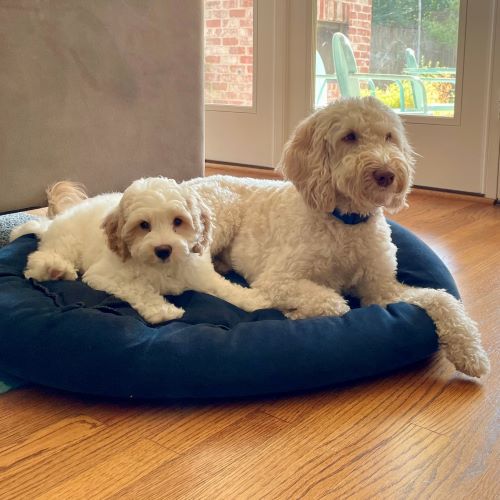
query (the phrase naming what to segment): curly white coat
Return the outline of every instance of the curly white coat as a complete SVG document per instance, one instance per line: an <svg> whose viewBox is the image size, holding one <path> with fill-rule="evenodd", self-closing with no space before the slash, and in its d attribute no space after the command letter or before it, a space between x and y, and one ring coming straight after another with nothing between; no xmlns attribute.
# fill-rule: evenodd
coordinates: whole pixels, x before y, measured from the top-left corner
<svg viewBox="0 0 500 500"><path fill-rule="evenodd" d="M29 256L25 276L39 281L60 279L75 280L79 271L83 273L82 280L93 288L110 293L128 302L149 322L154 324L181 317L185 312L164 299L165 294L177 295L186 290L195 290L215 295L248 311L269 307L270 303L258 290L246 289L230 282L215 271L208 249L211 237L212 225L208 210L194 190L166 178L150 178L137 180L123 194L117 193L106 194L87 199L56 216L54 220L31 221L15 230L11 239L33 232L40 237L39 249Z"/></svg>
<svg viewBox="0 0 500 500"><path fill-rule="evenodd" d="M466 313L462 303L442 290L409 287L396 280L396 251L382 210L396 211L405 206L413 176L414 154L407 140L401 120L395 113L374 98L340 101L316 112L300 124L285 147L279 169L290 182L257 180L219 176L191 180L184 183L196 190L210 209L214 224L212 253L244 276L252 286L268 295L273 305L294 319L316 316L338 316L347 312L349 307L342 295L347 292L357 295L364 305L376 304L381 305L402 301L423 307L435 322L441 345L448 359L461 371L473 376L481 376L489 371L488 358L482 347L477 326ZM347 225L330 214L336 208L343 213L357 213L370 216L367 221L354 225Z"/></svg>

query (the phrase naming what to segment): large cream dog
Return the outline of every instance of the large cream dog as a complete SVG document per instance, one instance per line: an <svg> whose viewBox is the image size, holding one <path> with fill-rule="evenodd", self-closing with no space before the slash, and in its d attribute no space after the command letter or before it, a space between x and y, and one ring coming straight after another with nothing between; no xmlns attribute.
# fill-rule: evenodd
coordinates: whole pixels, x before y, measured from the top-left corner
<svg viewBox="0 0 500 500"><path fill-rule="evenodd" d="M360 297L363 305L378 304L382 306L401 301L422 306L435 322L441 345L448 359L461 371L473 376L481 376L489 371L488 358L482 347L479 333L475 323L466 314L463 304L444 291L405 286L396 280L396 249L391 240L390 231L382 210L396 211L404 207L413 178L414 154L407 141L401 120L395 113L373 97L340 101L316 112L299 125L286 145L279 169L290 182L265 181L218 176L192 180L185 183L195 189L210 208L215 225L211 252L245 277L253 287L267 294L275 306L292 319L341 315L350 310L342 294L349 292Z"/></svg>

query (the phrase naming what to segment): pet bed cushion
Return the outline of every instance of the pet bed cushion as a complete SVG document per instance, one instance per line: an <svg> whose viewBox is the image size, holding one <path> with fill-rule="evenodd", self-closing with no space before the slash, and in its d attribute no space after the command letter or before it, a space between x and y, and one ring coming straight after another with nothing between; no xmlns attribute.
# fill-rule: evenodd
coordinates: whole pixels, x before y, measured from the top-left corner
<svg viewBox="0 0 500 500"><path fill-rule="evenodd" d="M325 317L291 321L274 309L247 313L217 298L190 291L170 300L187 311L183 319L152 327L145 323L129 305L103 292L93 290L81 282L58 281L41 283L25 280L22 274L28 254L38 247L35 237L28 234L0 250L0 371L23 380L70 391L109 396L146 398L225 397L278 393L324 387L388 372L427 358L439 348L433 322L422 309L403 303L392 304L385 309L378 306L355 308L341 318ZM422 241L401 226L391 222L394 243L398 246L399 280L408 284L446 289L458 297L455 284L444 264Z"/></svg>

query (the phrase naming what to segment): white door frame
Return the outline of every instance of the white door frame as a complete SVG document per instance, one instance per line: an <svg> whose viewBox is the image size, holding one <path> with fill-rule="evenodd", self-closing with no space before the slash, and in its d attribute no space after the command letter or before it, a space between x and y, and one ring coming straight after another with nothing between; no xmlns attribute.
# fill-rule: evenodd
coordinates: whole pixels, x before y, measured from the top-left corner
<svg viewBox="0 0 500 500"><path fill-rule="evenodd" d="M489 198L496 199L500 199L500 56L500 9L499 0L495 1L495 29L491 62L491 81L489 101L489 112L486 153L485 184L485 196Z"/></svg>

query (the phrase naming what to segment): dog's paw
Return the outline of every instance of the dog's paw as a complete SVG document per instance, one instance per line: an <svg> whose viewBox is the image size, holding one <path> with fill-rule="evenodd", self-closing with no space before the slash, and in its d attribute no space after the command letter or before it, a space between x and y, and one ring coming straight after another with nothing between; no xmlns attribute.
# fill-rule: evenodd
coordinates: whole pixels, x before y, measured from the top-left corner
<svg viewBox="0 0 500 500"><path fill-rule="evenodd" d="M244 289L244 295L236 301L236 297L232 301L235 305L247 312L252 312L258 310L264 309L268 309L272 307L272 303L270 299L260 292L253 289Z"/></svg>
<svg viewBox="0 0 500 500"><path fill-rule="evenodd" d="M166 303L158 308L148 311L143 311L141 314L146 321L151 324L157 324L181 318L184 314L185 310L177 307L171 304Z"/></svg>
<svg viewBox="0 0 500 500"><path fill-rule="evenodd" d="M488 374L490 370L490 364L488 356L480 344L475 344L465 348L457 348L451 349L447 346L443 346L443 349L447 358L455 367L459 371L469 376L478 378Z"/></svg>
<svg viewBox="0 0 500 500"><path fill-rule="evenodd" d="M286 318L293 320L304 319L308 317L301 309L296 309L288 311L283 311L283 315L284 314Z"/></svg>
<svg viewBox="0 0 500 500"><path fill-rule="evenodd" d="M28 279L32 278L38 281L65 280L76 280L78 276L75 267L68 261L56 254L52 254L40 252L36 252L29 257L27 267L23 275Z"/></svg>
<svg viewBox="0 0 500 500"><path fill-rule="evenodd" d="M342 316L351 310L349 306L346 301L333 300L333 299L326 302L323 306L320 316Z"/></svg>
<svg viewBox="0 0 500 500"><path fill-rule="evenodd" d="M331 316L335 317L342 316L351 310L349 306L345 301L335 299L325 301L321 304L312 304L288 311L284 311L284 315L289 319L303 319L312 317Z"/></svg>

